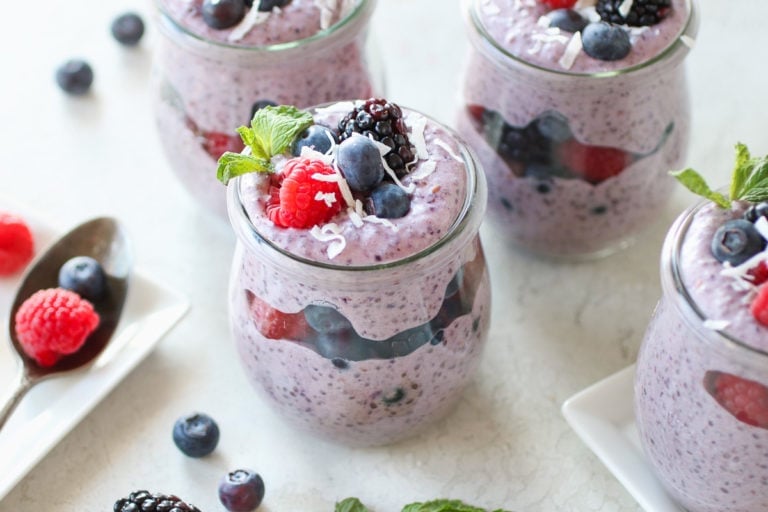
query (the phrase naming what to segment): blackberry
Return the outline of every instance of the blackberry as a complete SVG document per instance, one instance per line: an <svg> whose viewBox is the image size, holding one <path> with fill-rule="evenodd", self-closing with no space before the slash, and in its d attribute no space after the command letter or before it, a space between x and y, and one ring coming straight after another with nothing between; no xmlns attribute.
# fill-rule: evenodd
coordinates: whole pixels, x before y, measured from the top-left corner
<svg viewBox="0 0 768 512"><path fill-rule="evenodd" d="M198 508L182 500L177 496L158 493L153 494L145 490L139 490L129 494L128 498L122 498L116 501L113 508L113 512L201 512Z"/></svg>
<svg viewBox="0 0 768 512"><path fill-rule="evenodd" d="M671 8L671 0L634 0L630 10L625 17L622 15L619 9L622 4L626 0L598 0L596 7L597 12L603 20L610 23L634 26L649 26L654 25L661 21L668 13Z"/></svg>
<svg viewBox="0 0 768 512"><path fill-rule="evenodd" d="M392 148L383 158L399 178L407 173L406 164L414 160L414 151L407 134L407 128L398 105L379 98L371 98L359 104L340 121L338 126L340 142L348 138L355 132L360 133L384 144Z"/></svg>

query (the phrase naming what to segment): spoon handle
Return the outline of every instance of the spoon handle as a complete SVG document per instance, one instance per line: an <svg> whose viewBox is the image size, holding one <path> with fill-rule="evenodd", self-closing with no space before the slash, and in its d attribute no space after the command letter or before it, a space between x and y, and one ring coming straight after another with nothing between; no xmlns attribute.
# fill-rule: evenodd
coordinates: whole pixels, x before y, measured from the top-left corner
<svg viewBox="0 0 768 512"><path fill-rule="evenodd" d="M24 369L23 364L18 371L12 387L12 392L4 402L0 411L0 430L1 430L25 394L33 386L33 381Z"/></svg>

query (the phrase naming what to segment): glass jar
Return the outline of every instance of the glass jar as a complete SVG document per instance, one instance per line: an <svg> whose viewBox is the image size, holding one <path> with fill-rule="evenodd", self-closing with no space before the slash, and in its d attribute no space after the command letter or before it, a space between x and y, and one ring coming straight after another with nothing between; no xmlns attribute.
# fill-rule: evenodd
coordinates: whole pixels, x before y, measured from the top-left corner
<svg viewBox="0 0 768 512"><path fill-rule="evenodd" d="M691 296L687 281L700 285L711 278L691 276L686 281L682 277L692 270L689 265L681 265L681 247L687 236L703 240L708 252L711 233L704 239L698 230L694 236L691 226L702 205L697 205L680 216L667 235L661 256L661 280L663 294L649 325L638 357L635 384L635 404L636 420L645 454L660 480L673 498L690 512L768 512L768 422L768 370L768 354L721 330L722 326L711 323ZM749 316L749 304L737 305ZM729 394L728 388L738 391L739 396ZM755 405L738 401L755 399ZM722 305L724 299L711 297Z"/></svg>
<svg viewBox="0 0 768 512"><path fill-rule="evenodd" d="M302 108L330 101L372 96L381 93L382 78L376 69L375 48L367 44L368 26L377 0L362 0L342 21L309 37L294 41L262 46L242 46L201 37L183 26L169 14L163 3L159 2L158 23L161 36L155 49L155 116L161 142L174 174L196 200L226 218L226 194L216 179L217 160L224 151L240 152L244 147L235 129L249 124L255 108L262 102L291 105Z"/></svg>
<svg viewBox="0 0 768 512"><path fill-rule="evenodd" d="M487 7L478 0L468 0L467 22L472 48L464 74L463 103L456 122L460 132L475 150L485 170L489 186L489 218L497 231L517 246L534 253L565 259L580 259L608 254L628 244L640 229L652 222L673 191L673 181L666 173L684 163L689 138L690 108L683 62L697 29L697 10L686 0L690 13L679 36L657 56L629 67L593 72L571 69L554 69L525 60L505 49L506 41L495 40L481 20L479 9Z"/></svg>
<svg viewBox="0 0 768 512"><path fill-rule="evenodd" d="M230 282L229 312L232 331L243 368L256 389L290 423L313 434L349 445L382 445L411 435L448 412L455 405L478 365L488 331L490 310L490 284L478 232L485 210L487 191L483 175L465 146L457 142L457 155L466 171L467 197L458 197L458 214L438 240L420 251L378 264L349 266L315 261L288 252L260 233L249 216L243 198L249 196L241 176L228 184L229 217L238 239Z"/></svg>

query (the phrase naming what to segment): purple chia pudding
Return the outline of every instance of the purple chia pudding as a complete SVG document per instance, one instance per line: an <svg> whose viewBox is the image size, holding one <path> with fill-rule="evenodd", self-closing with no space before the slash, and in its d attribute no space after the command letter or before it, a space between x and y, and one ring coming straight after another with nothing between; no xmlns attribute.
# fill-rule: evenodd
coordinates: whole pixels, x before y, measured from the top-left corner
<svg viewBox="0 0 768 512"><path fill-rule="evenodd" d="M625 57L613 60L595 58L586 53L587 27L573 32L552 26L553 12L537 0L468 0L467 17L472 48L465 71L463 106L457 117L458 130L475 150L484 167L489 185L489 216L497 229L516 245L532 252L566 259L605 255L626 245L636 233L651 222L670 197L674 185L666 171L680 167L686 155L690 120L689 100L683 63L697 31L696 9L690 0L672 0L662 19L649 26L638 27L600 22L600 2L578 2L574 10L587 26L612 26L624 34L631 48Z"/></svg>
<svg viewBox="0 0 768 512"><path fill-rule="evenodd" d="M768 512L768 333L768 329L751 311L768 274L760 275L759 262L768 259L768 252L764 249L768 226L764 217L752 258L738 264L722 263L713 250L713 240L729 244L736 239L720 230L726 223L742 218L749 204L737 201L729 208L722 208L711 202L700 204L681 215L669 232L663 249L661 275L663 294L648 328L638 359L635 392L636 419L645 453L661 481L675 500L690 512Z"/></svg>
<svg viewBox="0 0 768 512"><path fill-rule="evenodd" d="M275 157L276 174L249 173L228 182L229 218L239 238L230 281L230 322L237 349L248 378L267 401L292 424L315 435L351 445L381 445L412 435L447 413L455 405L477 367L489 326L490 286L478 232L487 201L484 177L467 148L446 128L416 111L401 109L415 156L404 173L387 177L408 193L411 205L404 216L389 218L368 213L358 194L326 222L309 229L279 226L268 213L276 180L285 186L285 157ZM316 124L336 129L340 121L356 104L341 102L310 110ZM345 140L321 157L334 167ZM318 158L319 153L304 150L302 157Z"/></svg>
<svg viewBox="0 0 768 512"><path fill-rule="evenodd" d="M371 96L378 88L378 78L371 69L366 29L377 0L294 0L264 13L254 7L247 9L241 21L232 27L217 29L208 25L202 14L202 0L158 0L158 22L161 34L155 53L155 112L160 138L170 164L177 177L194 198L213 211L226 217L226 195L215 179L216 162L225 151L242 151L243 145L235 133L237 127L249 124L254 111L265 104L290 104L305 107L331 101Z"/></svg>

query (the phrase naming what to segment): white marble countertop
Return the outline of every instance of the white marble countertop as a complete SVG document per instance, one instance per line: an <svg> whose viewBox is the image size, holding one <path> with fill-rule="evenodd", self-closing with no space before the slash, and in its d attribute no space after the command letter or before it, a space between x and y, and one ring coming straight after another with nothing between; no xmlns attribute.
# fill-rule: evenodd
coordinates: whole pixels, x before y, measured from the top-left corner
<svg viewBox="0 0 768 512"><path fill-rule="evenodd" d="M356 495L377 512L396 512L406 503L450 496L481 506L521 511L639 511L638 505L565 423L559 409L564 400L584 387L632 363L658 294L658 256L665 230L676 214L695 199L681 189L656 223L630 250L600 261L578 264L551 264L510 251L484 226L483 237L493 281L493 316L488 347L479 373L453 414L419 437L385 448L354 450L318 441L288 429L257 399L239 368L228 332L225 292L234 237L227 224L201 210L176 183L156 140L148 87L154 29L133 52L114 44L107 31L113 15L132 8L150 18L150 1L45 0L40 2L5 2L0 59L0 110L1 116L0 192L64 227L94 215L111 214L125 221L134 239L139 268L190 297L190 312L147 358L0 502L0 512L43 510L110 510L115 499L141 488L179 494L206 511L223 510L216 497L217 482L226 471L242 466L257 469L266 481L267 495L261 511L329 512L338 499ZM717 1L703 1L699 41L688 61L694 120L689 163L715 183L724 183L730 173L734 142L743 140L757 155L768 152L765 121L768 93L768 74L761 57L768 46L768 6L763 0ZM467 47L458 0L381 0L373 22L388 76L388 97L450 123L457 103L461 67ZM193 410L207 411L219 421L223 437L215 456L196 461L180 455L170 439L174 419ZM84 56L94 65L96 80L92 95L77 100L59 93L52 76L57 64L73 56Z"/></svg>

